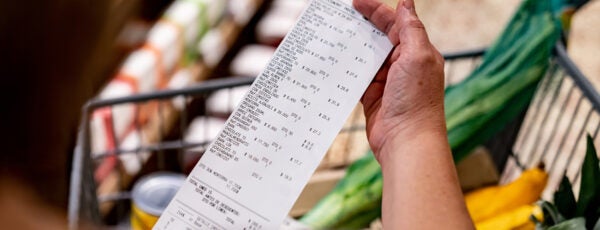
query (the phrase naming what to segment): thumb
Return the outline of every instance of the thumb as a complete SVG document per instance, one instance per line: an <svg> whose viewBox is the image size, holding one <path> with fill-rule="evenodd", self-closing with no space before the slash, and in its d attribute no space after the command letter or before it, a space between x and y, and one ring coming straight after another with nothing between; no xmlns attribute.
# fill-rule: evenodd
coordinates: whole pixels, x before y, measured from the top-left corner
<svg viewBox="0 0 600 230"><path fill-rule="evenodd" d="M425 45L429 45L429 40L424 26L418 17L416 13L415 7L414 0L404 0L402 4L402 9L399 10L400 25L399 34L399 38L401 46L406 46L406 45L418 48Z"/></svg>

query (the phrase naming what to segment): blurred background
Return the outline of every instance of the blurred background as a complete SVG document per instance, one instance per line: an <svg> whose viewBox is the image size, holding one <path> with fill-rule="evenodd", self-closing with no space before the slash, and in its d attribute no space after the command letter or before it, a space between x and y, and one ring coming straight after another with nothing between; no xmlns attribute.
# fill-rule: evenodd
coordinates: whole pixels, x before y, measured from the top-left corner
<svg viewBox="0 0 600 230"><path fill-rule="evenodd" d="M100 210L89 212L78 210L82 216L101 216L104 225L129 226L131 190L139 179L153 171L189 172L204 150L203 146L215 136L247 88L246 84L259 74L306 4L306 0L121 0L99 1L61 0L30 3L7 1L0 3L0 48L3 52L1 73L4 78L2 113L4 151L0 179L0 222L8 224L7 229L49 229L51 225L62 230L66 225L72 174L81 175L83 191L94 191L93 198L82 195L70 199L78 204L98 198ZM488 47L497 38L520 4L520 0L415 0L418 13L426 28L432 42L442 53L454 53ZM364 118L359 105L344 128L350 130L340 135L328 153L316 178L309 185L315 188L302 197L290 214L296 218L306 212L343 177L345 167L363 154L368 149L364 136ZM600 87L600 59L595 56L600 50L600 1L595 0L576 11L573 16L566 47L570 57L595 88ZM219 87L202 88L197 95L184 91L160 98L150 96L143 100L93 104L84 110L85 103L90 100L109 100L167 90L183 90L198 83L214 80L233 79ZM460 81L474 67L460 64L451 71L463 76L452 81ZM83 147L84 161L74 156L76 143ZM86 127L86 135L78 137L79 127ZM395 6L396 0L384 0L391 6Z"/></svg>

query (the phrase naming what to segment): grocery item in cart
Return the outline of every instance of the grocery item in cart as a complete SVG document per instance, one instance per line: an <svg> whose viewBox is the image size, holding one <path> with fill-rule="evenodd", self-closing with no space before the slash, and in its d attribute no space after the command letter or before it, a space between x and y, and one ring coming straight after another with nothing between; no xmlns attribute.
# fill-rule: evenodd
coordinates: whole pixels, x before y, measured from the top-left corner
<svg viewBox="0 0 600 230"><path fill-rule="evenodd" d="M150 50L142 49L133 52L126 60L120 69L118 75L99 93L99 99L109 99L130 96L137 93L142 93L152 91L156 82L159 73L155 66L158 65L158 59ZM114 121L114 131L119 138L123 138L134 119L134 106L131 104L127 104L120 107L116 106L112 107L112 114Z"/></svg>
<svg viewBox="0 0 600 230"><path fill-rule="evenodd" d="M118 145L134 128L136 117L141 118L146 117L147 106L141 109L137 106L133 104L124 104L108 107L104 107L93 112L90 129L93 137L92 144L92 152L95 158L101 154L105 154L116 149ZM158 74L158 70L154 67L158 64L156 56L150 51L145 49L141 49L134 52L127 58L116 77L102 90L98 98L101 99L110 99L134 95L137 93L151 91L154 87ZM116 165L116 160L113 156L105 158L96 174L96 180L102 180L107 174ZM145 119L142 119L138 122L143 123Z"/></svg>
<svg viewBox="0 0 600 230"><path fill-rule="evenodd" d="M229 0L227 8L229 13L233 18L234 22L239 25L244 25L248 23L254 14L257 7L256 0Z"/></svg>
<svg viewBox="0 0 600 230"><path fill-rule="evenodd" d="M240 86L238 87L234 87L230 89L221 89L214 92L207 100L206 105L207 109L207 113L216 115L217 116L221 116L228 117L231 112L232 112L242 99L247 92L251 86Z"/></svg>
<svg viewBox="0 0 600 230"><path fill-rule="evenodd" d="M121 67L118 74L111 82L117 81L117 82L121 81L129 84L133 93L143 93L152 91L157 83L159 75L161 70L158 67L160 62L159 58L154 51L148 48L142 48L144 49L139 49L131 53L127 58ZM127 95L117 95L109 94L109 92L102 91L100 95L101 99L121 97Z"/></svg>
<svg viewBox="0 0 600 230"><path fill-rule="evenodd" d="M206 5L206 15L205 17L207 21L207 23L209 27L213 27L217 25L223 18L225 15L227 7L227 2L229 1L219 0L201 0L199 1ZM194 0L197 1L199 0Z"/></svg>
<svg viewBox="0 0 600 230"><path fill-rule="evenodd" d="M524 171L518 179L508 184L492 186L481 188L466 194L465 199L466 205L473 221L478 223L512 210L519 207L532 204L539 199L546 186L548 178L548 174L544 171L543 167L538 167Z"/></svg>
<svg viewBox="0 0 600 230"><path fill-rule="evenodd" d="M256 27L256 36L258 41L262 44L277 46L283 38L293 26L302 11L306 5L308 1L300 0L276 0L262 19L258 23Z"/></svg>
<svg viewBox="0 0 600 230"><path fill-rule="evenodd" d="M218 0L177 0L166 11L162 18L156 25L157 33L149 36L149 42L161 37L162 41L162 54L166 60L164 61L165 69L169 75L172 66L179 64L188 65L197 58L197 52L196 47L199 39L203 37L209 29L215 26L223 18L226 4L222 1ZM163 32L159 31L161 26L175 31L175 40L168 36L170 32Z"/></svg>
<svg viewBox="0 0 600 230"><path fill-rule="evenodd" d="M166 11L161 21L169 22L177 26L182 30L183 34L183 38L186 46L188 47L192 46L197 39L199 35L206 29L207 24L205 19L204 12L205 6L197 1L190 1L180 0L172 3Z"/></svg>
<svg viewBox="0 0 600 230"><path fill-rule="evenodd" d="M183 50L182 41L180 37L182 32L180 27L176 26L169 21L161 20L149 32L148 40L142 49L148 49L156 56L159 61L157 64L158 73L159 73L155 88L161 89L165 87L171 74L179 60L183 55Z"/></svg>
<svg viewBox="0 0 600 230"><path fill-rule="evenodd" d="M166 88L169 89L181 89L186 87L193 83L193 72L189 69L183 68L176 71L173 76L170 80ZM182 96L179 96L172 99L171 102L173 104L174 108L178 110L178 111L182 111L185 107L189 100Z"/></svg>
<svg viewBox="0 0 600 230"><path fill-rule="evenodd" d="M259 75L266 66L269 61L275 52L275 48L270 46L262 45L249 45L242 48L232 62L230 68L231 73L238 76L250 76L254 77Z"/></svg>
<svg viewBox="0 0 600 230"><path fill-rule="evenodd" d="M226 34L225 36L220 28L213 28L208 31L203 37L200 41L197 46L197 50L201 57L204 63L209 67L215 67L221 60L227 51L228 48Z"/></svg>
<svg viewBox="0 0 600 230"><path fill-rule="evenodd" d="M179 188L185 180L185 176L181 174L169 172L157 172L143 177L135 183L132 192L131 219L131 229L136 230L142 230L151 229L158 219Z"/></svg>
<svg viewBox="0 0 600 230"><path fill-rule="evenodd" d="M572 185L567 175L566 170L559 185L554 194L552 203L543 200L538 202L545 214L544 218L536 218L536 229L592 229L596 230L600 229L600 184L597 183L600 179L600 165L593 137L588 134L585 155L581 168L576 177L580 177L579 193L576 200Z"/></svg>
<svg viewBox="0 0 600 230"><path fill-rule="evenodd" d="M141 150L142 146L148 143L148 142L143 134L144 133L137 130L132 130L123 140L119 148L125 151L119 154L120 162L123 168L128 175L136 175L141 169L143 165L148 159L150 156L150 152Z"/></svg>

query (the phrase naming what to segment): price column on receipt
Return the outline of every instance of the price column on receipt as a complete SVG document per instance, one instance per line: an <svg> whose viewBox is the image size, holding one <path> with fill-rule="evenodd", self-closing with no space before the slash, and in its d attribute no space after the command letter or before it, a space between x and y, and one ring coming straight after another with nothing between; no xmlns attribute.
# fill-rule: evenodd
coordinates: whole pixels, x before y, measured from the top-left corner
<svg viewBox="0 0 600 230"><path fill-rule="evenodd" d="M360 98L393 47L386 36L375 28L351 7L349 0L315 0L310 2L293 28L284 39L265 69L259 76L226 123L225 127L208 149L160 218L153 229L277 229L280 225Z"/></svg>

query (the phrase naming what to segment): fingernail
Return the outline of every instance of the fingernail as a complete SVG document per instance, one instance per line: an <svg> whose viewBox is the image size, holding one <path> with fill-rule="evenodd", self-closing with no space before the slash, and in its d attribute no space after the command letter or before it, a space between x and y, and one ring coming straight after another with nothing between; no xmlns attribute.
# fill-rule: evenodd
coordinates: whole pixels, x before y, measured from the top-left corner
<svg viewBox="0 0 600 230"><path fill-rule="evenodd" d="M412 10L414 7L414 1L412 0L404 0L403 2L403 6L405 9Z"/></svg>

